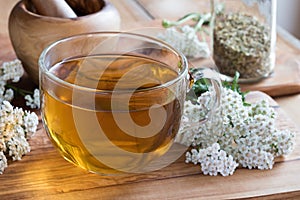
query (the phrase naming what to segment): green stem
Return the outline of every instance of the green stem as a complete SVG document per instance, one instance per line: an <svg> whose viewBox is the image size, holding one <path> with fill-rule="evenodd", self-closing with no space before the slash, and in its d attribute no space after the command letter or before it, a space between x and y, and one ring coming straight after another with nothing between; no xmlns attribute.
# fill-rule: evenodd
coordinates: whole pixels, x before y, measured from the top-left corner
<svg viewBox="0 0 300 200"><path fill-rule="evenodd" d="M232 82L231 89L234 91L238 91L238 86L239 88L238 82L238 78L239 80L240 75L238 71L236 71L234 78Z"/></svg>
<svg viewBox="0 0 300 200"><path fill-rule="evenodd" d="M17 87L10 84L8 84L7 83L6 88L9 88L13 90L17 93L23 96L29 95L27 94L33 95L33 93L34 92L23 89Z"/></svg>
<svg viewBox="0 0 300 200"><path fill-rule="evenodd" d="M201 30L203 24L205 23L209 23L211 18L211 14L209 13L203 15L202 16L201 14L199 20L195 26L194 25L195 32L197 32Z"/></svg>
<svg viewBox="0 0 300 200"><path fill-rule="evenodd" d="M197 21L199 21L201 16L201 14L199 13L190 13L186 15L176 21L171 21L164 19L162 23L162 25L164 28L168 28L173 26L177 26L182 24L190 20Z"/></svg>
<svg viewBox="0 0 300 200"><path fill-rule="evenodd" d="M195 26L196 33L197 32L201 29L202 25L210 22L211 17L211 13L207 13L202 15L201 13L197 13L193 12L195 13L190 13L180 18L176 21L170 21L166 19L165 18L162 22L162 26L165 28L168 28L174 26L178 26L190 20L197 22L197 24ZM217 14L218 14L222 13L224 9L224 5L223 4L219 4L214 8L216 13Z"/></svg>

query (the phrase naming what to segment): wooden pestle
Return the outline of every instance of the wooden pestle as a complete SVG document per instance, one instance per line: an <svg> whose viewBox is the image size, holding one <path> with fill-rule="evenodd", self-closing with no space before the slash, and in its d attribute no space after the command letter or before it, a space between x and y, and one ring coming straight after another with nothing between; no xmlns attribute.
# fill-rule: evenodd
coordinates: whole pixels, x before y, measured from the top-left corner
<svg viewBox="0 0 300 200"><path fill-rule="evenodd" d="M105 1L103 0L65 0L68 4L77 14L82 16L85 15L86 15L100 11L105 5Z"/></svg>
<svg viewBox="0 0 300 200"><path fill-rule="evenodd" d="M67 4L65 0L31 0L38 13L38 14L48 16L64 18L76 18L77 16L70 6Z"/></svg>

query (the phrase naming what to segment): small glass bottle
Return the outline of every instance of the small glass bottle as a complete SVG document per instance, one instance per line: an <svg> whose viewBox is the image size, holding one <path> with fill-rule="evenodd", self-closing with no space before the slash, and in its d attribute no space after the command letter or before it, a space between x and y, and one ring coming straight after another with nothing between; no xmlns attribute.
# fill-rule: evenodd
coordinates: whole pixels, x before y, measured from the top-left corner
<svg viewBox="0 0 300 200"><path fill-rule="evenodd" d="M276 0L212 0L213 25L213 58L221 74L226 75L225 77L233 77L237 71L240 73L240 82L256 82L271 75L274 69L275 63L276 29Z"/></svg>

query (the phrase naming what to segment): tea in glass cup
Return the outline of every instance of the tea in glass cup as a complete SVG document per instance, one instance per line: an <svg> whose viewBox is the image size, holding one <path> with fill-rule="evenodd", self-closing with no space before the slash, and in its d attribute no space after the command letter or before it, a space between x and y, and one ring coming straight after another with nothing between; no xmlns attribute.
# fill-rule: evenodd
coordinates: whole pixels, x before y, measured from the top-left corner
<svg viewBox="0 0 300 200"><path fill-rule="evenodd" d="M73 36L57 41L44 50L39 60L40 70L40 85L42 100L42 117L45 128L53 143L65 159L84 169L101 174L132 173L141 173L147 171L152 162L164 156L170 149L179 130L183 109L183 105L190 83L188 71L188 63L185 57L170 46L156 39L142 35L132 33L108 32L101 32ZM221 88L217 85L215 89L218 95ZM216 101L220 98L216 94ZM203 75L207 75L203 69ZM154 169L159 169L162 165Z"/></svg>

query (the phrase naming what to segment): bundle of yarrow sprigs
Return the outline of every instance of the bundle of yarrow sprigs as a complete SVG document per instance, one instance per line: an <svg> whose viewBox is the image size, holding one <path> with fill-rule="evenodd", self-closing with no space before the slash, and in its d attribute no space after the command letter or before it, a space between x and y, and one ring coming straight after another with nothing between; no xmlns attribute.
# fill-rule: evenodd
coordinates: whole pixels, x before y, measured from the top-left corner
<svg viewBox="0 0 300 200"><path fill-rule="evenodd" d="M175 22L170 21L166 20L163 21L163 27L167 28L165 32L158 35L158 38L161 39L170 44L175 48L179 50L186 56L190 58L202 57L205 58L210 56L210 52L209 47L203 34L201 34L202 38L203 39L199 40L198 33L203 33L202 25L208 21L210 17L210 14L201 15L196 13L192 13L187 15ZM189 25L185 25L181 26L182 24L191 19L198 22L196 25L192 27Z"/></svg>
<svg viewBox="0 0 300 200"><path fill-rule="evenodd" d="M158 38L170 44L175 48L182 52L186 57L191 58L205 58L209 57L211 53L207 41L207 36L209 36L209 25L211 21L211 17L212 17L211 13L189 13L176 21L172 21L165 19L162 22L162 26L166 29L164 33L158 34ZM224 7L221 3L215 7L215 13L220 13L224 11ZM192 23L189 22L192 21Z"/></svg>
<svg viewBox="0 0 300 200"><path fill-rule="evenodd" d="M32 108L39 108L40 105L39 90L34 90L34 92L27 91L16 87L12 83L18 82L23 75L24 71L21 62L17 59L9 62L4 62L0 67L0 174L3 173L8 164L8 160L11 159L12 161L21 160L22 156L30 151L30 147L28 141L33 135L37 131L38 119L37 115L33 112L25 111L21 108L15 108L11 105L10 101L12 101L15 93L23 95L26 101L26 105Z"/></svg>
<svg viewBox="0 0 300 200"><path fill-rule="evenodd" d="M276 123L277 112L270 106L268 101L264 100L250 104L245 101L245 93L241 92L238 83L239 74L237 73L232 83L224 82L220 107L212 118L202 125L198 127L188 127L191 122L196 122L202 120L204 115L210 108L213 93L203 80L197 81L193 87L193 91L199 96L195 99L190 99L185 102L184 109L183 123L180 133L176 139L177 142L187 145L191 144L191 148L186 154L186 163L199 164L203 174L214 176L220 174L224 176L232 175L238 166L251 169L272 169L276 157L289 154L293 150L295 133L288 130L281 130L277 128ZM204 30L201 26L209 22L209 14L192 13L187 15L175 22L164 20L162 24L167 29L157 37L164 40L175 48L182 52L188 57L205 57L209 56L209 51L205 39L199 39L198 33ZM183 23L189 20L195 21L195 25L186 25Z"/></svg>
<svg viewBox="0 0 300 200"><path fill-rule="evenodd" d="M221 98L220 106L212 118L199 127L188 127L191 122L196 122L201 120L206 112L210 109L213 93L209 88L196 99L186 101L184 105L184 118L187 123L183 123L182 130L176 139L180 143L192 146L191 150L186 153L186 163L200 164L203 174L216 175L219 173L224 176L232 175L235 170L238 166L251 169L272 169L276 157L289 154L293 150L295 133L288 130L281 130L276 127L276 120L277 114L273 107L270 106L268 101L262 100L252 104L245 102L244 94L240 92L237 82L237 75L232 84L224 83Z"/></svg>

